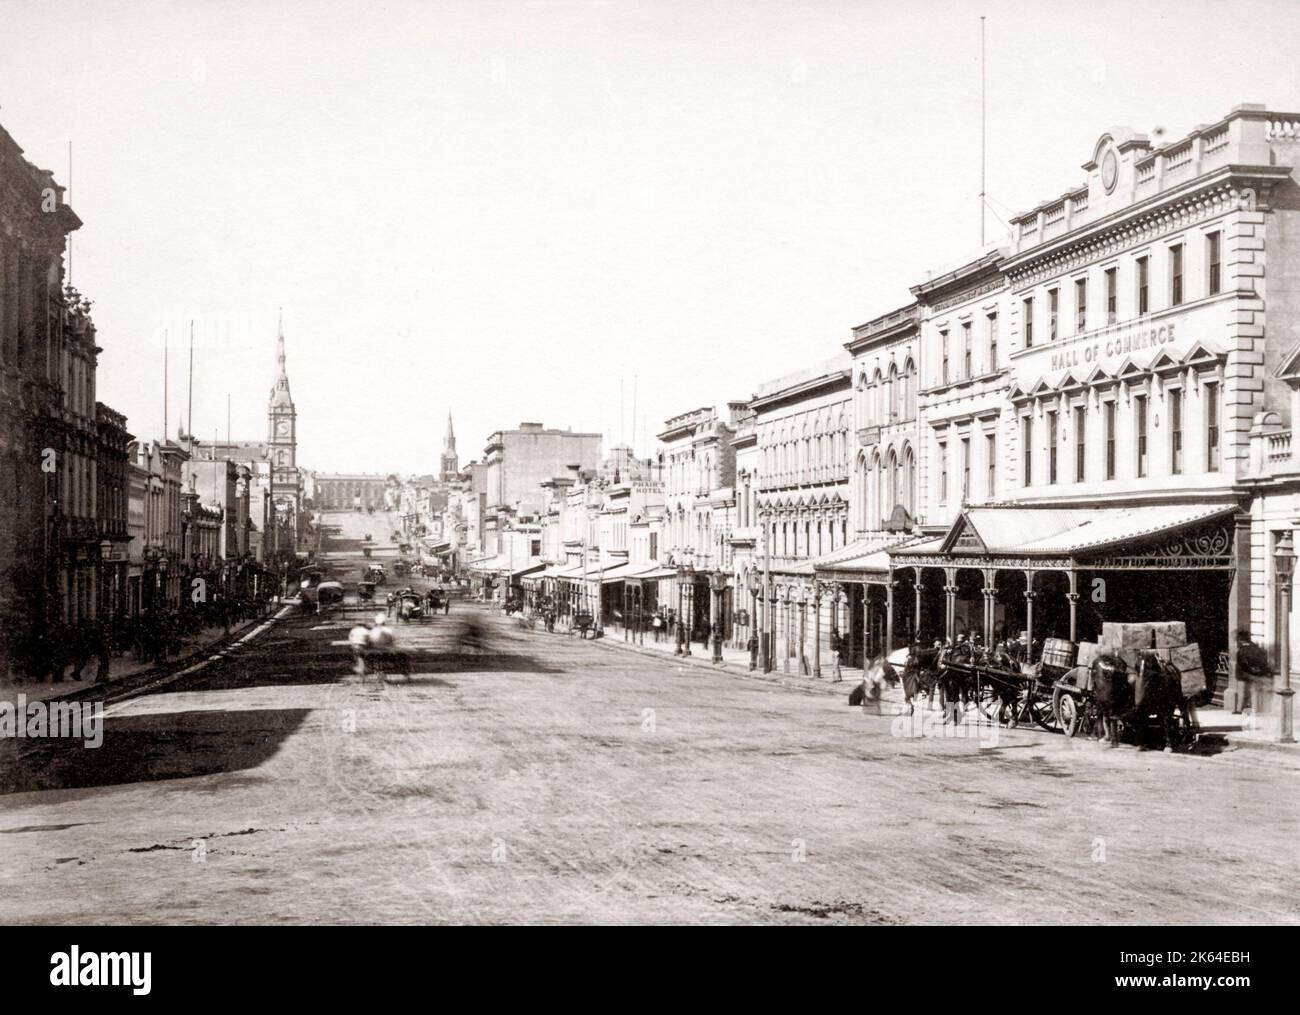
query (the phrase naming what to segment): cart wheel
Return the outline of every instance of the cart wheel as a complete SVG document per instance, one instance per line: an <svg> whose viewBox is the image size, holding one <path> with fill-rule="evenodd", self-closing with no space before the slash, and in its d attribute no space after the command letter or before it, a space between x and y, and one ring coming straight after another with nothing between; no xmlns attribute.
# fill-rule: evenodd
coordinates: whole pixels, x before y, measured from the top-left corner
<svg viewBox="0 0 1300 1015"><path fill-rule="evenodd" d="M1078 703L1072 695L1058 689L1054 693L1055 712L1059 719L1063 731L1067 737L1074 737L1081 727L1081 716Z"/></svg>
<svg viewBox="0 0 1300 1015"><path fill-rule="evenodd" d="M1060 730L1059 705L1054 696L1050 699L1042 698L1031 692L1026 704L1024 714L1031 720L1044 730L1050 732L1056 732Z"/></svg>

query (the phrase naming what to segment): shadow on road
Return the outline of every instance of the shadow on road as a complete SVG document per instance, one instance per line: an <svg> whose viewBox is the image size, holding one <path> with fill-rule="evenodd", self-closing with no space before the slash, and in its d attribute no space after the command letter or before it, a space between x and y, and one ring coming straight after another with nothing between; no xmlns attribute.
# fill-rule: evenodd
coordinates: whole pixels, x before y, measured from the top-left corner
<svg viewBox="0 0 1300 1015"><path fill-rule="evenodd" d="M286 738L298 729L311 709L286 709L278 710L198 711L106 718L100 747L89 749L79 739L0 740L0 794L105 786L174 779L255 768L273 756Z"/></svg>

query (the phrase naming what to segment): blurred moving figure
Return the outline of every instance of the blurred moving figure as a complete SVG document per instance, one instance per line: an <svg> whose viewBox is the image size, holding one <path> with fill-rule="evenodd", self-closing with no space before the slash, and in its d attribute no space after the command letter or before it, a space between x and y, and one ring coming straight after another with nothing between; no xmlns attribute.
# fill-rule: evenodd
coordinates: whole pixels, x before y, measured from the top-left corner
<svg viewBox="0 0 1300 1015"><path fill-rule="evenodd" d="M394 633L386 624L388 618L386 613L377 613L372 624L355 627L349 632L349 642L353 649L357 673L364 679L367 672L367 663L381 680L385 673L397 672L409 678L410 674L409 661L405 653L397 649Z"/></svg>

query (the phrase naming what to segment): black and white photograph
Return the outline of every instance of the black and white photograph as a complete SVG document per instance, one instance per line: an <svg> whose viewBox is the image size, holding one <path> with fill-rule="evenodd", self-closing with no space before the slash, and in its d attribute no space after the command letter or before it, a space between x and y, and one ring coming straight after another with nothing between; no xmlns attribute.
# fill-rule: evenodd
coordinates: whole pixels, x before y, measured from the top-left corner
<svg viewBox="0 0 1300 1015"><path fill-rule="evenodd" d="M14 928L234 928L233 948L255 927L872 927L825 958L905 945L896 928L1099 928L1118 944L1086 964L1118 993L1184 986L1228 1004L1262 974L1232 929L1300 924L1300 750L1295 743L1300 477L1300 21L1294 3L785 0L100 0L0 0L0 926ZM68 935L30 975L51 986L149 989L149 966ZM1148 929L1203 927L1186 955ZM981 948L974 932L935 952Z"/></svg>

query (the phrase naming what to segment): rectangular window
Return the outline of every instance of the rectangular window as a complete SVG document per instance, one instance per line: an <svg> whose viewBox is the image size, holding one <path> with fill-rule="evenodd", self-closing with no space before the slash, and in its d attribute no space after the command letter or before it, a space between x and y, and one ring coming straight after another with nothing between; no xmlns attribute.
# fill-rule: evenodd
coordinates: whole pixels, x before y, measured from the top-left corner
<svg viewBox="0 0 1300 1015"><path fill-rule="evenodd" d="M939 443L939 504L946 504L948 488L948 464L947 443Z"/></svg>
<svg viewBox="0 0 1300 1015"><path fill-rule="evenodd" d="M1048 483L1054 485L1057 481L1058 447L1058 412L1048 412L1047 417L1048 463Z"/></svg>
<svg viewBox="0 0 1300 1015"><path fill-rule="evenodd" d="M949 382L949 333L946 331L941 331L941 376L940 381L941 385L947 385Z"/></svg>
<svg viewBox="0 0 1300 1015"><path fill-rule="evenodd" d="M1145 315L1149 313L1149 257L1143 256L1136 259L1137 275L1137 311L1139 315Z"/></svg>
<svg viewBox="0 0 1300 1015"><path fill-rule="evenodd" d="M1112 325L1117 322L1117 281L1118 269L1113 267L1105 271L1106 303L1106 323Z"/></svg>
<svg viewBox="0 0 1300 1015"><path fill-rule="evenodd" d="M1033 325L1034 321L1033 306L1033 297L1023 300L1023 310L1024 348L1033 348Z"/></svg>
<svg viewBox="0 0 1300 1015"><path fill-rule="evenodd" d="M963 376L966 380L972 377L972 331L970 322L963 322L962 327L962 336Z"/></svg>
<svg viewBox="0 0 1300 1015"><path fill-rule="evenodd" d="M1182 391L1178 389L1169 391L1169 417L1171 448L1171 473L1176 474L1181 474L1183 470L1183 432Z"/></svg>
<svg viewBox="0 0 1300 1015"><path fill-rule="evenodd" d="M1059 289L1054 288L1048 291L1049 329L1049 342L1053 342L1057 340L1059 332L1058 326L1059 304Z"/></svg>
<svg viewBox="0 0 1300 1015"><path fill-rule="evenodd" d="M995 495L996 455L996 434L987 434L986 439L986 494L991 500Z"/></svg>
<svg viewBox="0 0 1300 1015"><path fill-rule="evenodd" d="M1114 479L1116 458L1115 454L1116 430L1116 405L1114 401L1107 401L1105 405L1105 431L1104 435L1105 445L1105 480Z"/></svg>
<svg viewBox="0 0 1300 1015"><path fill-rule="evenodd" d="M1075 281L1076 315L1075 330L1077 334L1081 334L1087 330L1087 278L1082 278Z"/></svg>
<svg viewBox="0 0 1300 1015"><path fill-rule="evenodd" d="M1148 397L1139 395L1135 400L1136 430L1137 443L1136 454L1136 474L1139 478L1147 476L1149 467L1148 454Z"/></svg>
<svg viewBox="0 0 1300 1015"><path fill-rule="evenodd" d="M1085 482L1086 474L1086 406L1081 406L1074 408L1075 456L1075 482Z"/></svg>
<svg viewBox="0 0 1300 1015"><path fill-rule="evenodd" d="M962 486L961 490L963 502L969 499L970 479L970 442L969 438L962 438L960 448L962 459Z"/></svg>
<svg viewBox="0 0 1300 1015"><path fill-rule="evenodd" d="M988 348L988 369L990 373L996 371L998 366L998 316L995 312L987 316Z"/></svg>
<svg viewBox="0 0 1300 1015"><path fill-rule="evenodd" d="M1221 235L1218 231L1207 235L1207 289L1208 295L1217 295L1221 289Z"/></svg>
<svg viewBox="0 0 1300 1015"><path fill-rule="evenodd" d="M1219 408L1219 389L1217 384L1207 384L1203 386L1205 405L1207 460L1206 467L1208 472L1219 472L1220 464Z"/></svg>
<svg viewBox="0 0 1300 1015"><path fill-rule="evenodd" d="M1023 486L1030 486L1032 479L1032 441L1033 437L1032 416L1025 416L1022 421Z"/></svg>
<svg viewBox="0 0 1300 1015"><path fill-rule="evenodd" d="M1170 267L1170 306L1179 306L1183 301L1183 246L1179 244L1169 248Z"/></svg>

